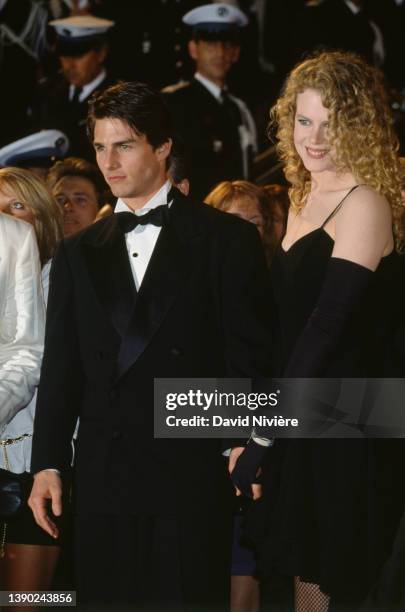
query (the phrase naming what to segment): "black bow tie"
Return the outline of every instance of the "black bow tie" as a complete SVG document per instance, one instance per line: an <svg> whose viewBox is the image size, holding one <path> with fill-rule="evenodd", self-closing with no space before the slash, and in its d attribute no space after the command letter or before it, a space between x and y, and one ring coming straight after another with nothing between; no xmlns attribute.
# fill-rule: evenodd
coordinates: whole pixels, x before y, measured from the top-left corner
<svg viewBox="0 0 405 612"><path fill-rule="evenodd" d="M169 221L169 209L168 205L161 205L152 209L143 215L138 215L128 212L122 212L116 213L121 230L125 233L129 232L139 225L145 225L150 224L161 227L167 225Z"/></svg>

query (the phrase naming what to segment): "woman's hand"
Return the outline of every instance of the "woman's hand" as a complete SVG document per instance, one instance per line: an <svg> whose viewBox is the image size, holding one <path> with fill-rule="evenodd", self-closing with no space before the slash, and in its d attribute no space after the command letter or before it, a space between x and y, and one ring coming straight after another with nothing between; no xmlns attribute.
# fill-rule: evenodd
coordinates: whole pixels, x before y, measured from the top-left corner
<svg viewBox="0 0 405 612"><path fill-rule="evenodd" d="M262 489L261 485L255 482L259 476L261 471L260 464L264 455L268 448L261 446L251 440L246 447L236 447L232 449L229 458L229 465L228 467L236 492L237 497L243 495L254 500L260 498L262 494Z"/></svg>

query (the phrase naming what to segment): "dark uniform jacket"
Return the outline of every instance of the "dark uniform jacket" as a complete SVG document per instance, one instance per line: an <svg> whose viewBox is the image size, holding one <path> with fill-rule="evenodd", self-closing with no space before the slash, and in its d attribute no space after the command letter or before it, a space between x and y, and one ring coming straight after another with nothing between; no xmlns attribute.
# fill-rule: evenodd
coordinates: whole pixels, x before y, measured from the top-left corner
<svg viewBox="0 0 405 612"><path fill-rule="evenodd" d="M136 295L123 232L115 215L100 221L83 232L62 242L53 262L48 307L46 342L36 413L32 460L32 472L48 468L66 469L70 461L70 445L77 418L80 417L75 463L77 512L102 514L203 515L205 524L230 505L232 490L219 439L153 439L153 403L154 377L237 377L267 374L269 359L269 303L266 266L257 230L250 224L184 197L177 191L170 212L170 224L162 229L139 291Z"/></svg>
<svg viewBox="0 0 405 612"><path fill-rule="evenodd" d="M69 91L70 85L62 75L58 75L55 80L46 81L41 87L32 106L32 121L36 129L60 129L68 136L70 144L69 155L84 158L94 162L94 152L86 133L86 120L88 112L88 103L91 96L96 92L102 91L114 83L113 79L107 75L104 79L88 97L80 102L74 103L69 100Z"/></svg>
<svg viewBox="0 0 405 612"><path fill-rule="evenodd" d="M249 170L249 161L256 145L255 128L249 112L243 102L231 96L231 113L214 97L203 84L193 78L190 83L182 84L163 90L171 112L176 134L184 144L189 159L191 192L194 197L202 200L216 184L222 181L248 178Z"/></svg>

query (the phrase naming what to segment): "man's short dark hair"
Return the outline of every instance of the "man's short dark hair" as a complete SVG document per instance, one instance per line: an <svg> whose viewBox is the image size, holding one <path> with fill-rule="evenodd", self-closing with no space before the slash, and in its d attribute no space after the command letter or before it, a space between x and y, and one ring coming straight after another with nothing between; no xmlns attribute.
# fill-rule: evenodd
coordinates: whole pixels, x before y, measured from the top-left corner
<svg viewBox="0 0 405 612"><path fill-rule="evenodd" d="M175 184L187 179L188 181L190 177L190 171L189 160L185 146L182 140L177 136L173 141L173 143L169 158L169 162L168 173Z"/></svg>
<svg viewBox="0 0 405 612"><path fill-rule="evenodd" d="M105 118L118 119L126 123L137 135L144 135L151 146L156 148L169 140L172 136L172 127L168 108L162 96L147 85L139 82L121 82L93 96L89 103L89 110L87 122L88 137L93 141L94 133L94 128L96 120Z"/></svg>
<svg viewBox="0 0 405 612"><path fill-rule="evenodd" d="M68 177L76 177L85 178L93 184L97 197L99 207L103 206L106 202L110 200L110 193L108 188L101 173L95 165L83 159L74 157L70 157L63 160L56 162L49 171L47 177L47 183L52 191L61 179Z"/></svg>

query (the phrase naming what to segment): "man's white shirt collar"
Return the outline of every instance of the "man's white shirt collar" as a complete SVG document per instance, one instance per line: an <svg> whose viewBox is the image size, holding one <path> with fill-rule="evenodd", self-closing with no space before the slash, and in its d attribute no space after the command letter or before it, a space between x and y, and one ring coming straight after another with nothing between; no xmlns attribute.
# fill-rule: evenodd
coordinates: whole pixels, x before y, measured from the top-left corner
<svg viewBox="0 0 405 612"><path fill-rule="evenodd" d="M162 228L151 224L145 225L138 225L131 231L125 233L125 241L129 260L136 289L138 290L141 285ZM127 206L123 200L119 199L115 208L115 213L126 212L130 212L140 216L159 206L167 203L168 194L171 188L171 182L168 180L150 200L140 209L133 211ZM169 201L168 206L171 206Z"/></svg>
<svg viewBox="0 0 405 612"><path fill-rule="evenodd" d="M221 96L222 91L220 87L202 75L198 72L196 72L194 76L194 78L200 82L217 100L221 102L222 101Z"/></svg>
<svg viewBox="0 0 405 612"><path fill-rule="evenodd" d="M167 197L172 185L170 180L167 180L158 192L157 191L148 202L140 209L133 211L120 197L117 201L114 212L116 213L121 212L130 212L134 213L139 216L141 216L151 210L161 205L167 203L170 207L171 201L169 204L167 201Z"/></svg>
<svg viewBox="0 0 405 612"><path fill-rule="evenodd" d="M79 102L81 102L87 98L101 83L107 75L106 71L104 67L94 80L83 86L82 90L79 97ZM75 86L70 84L69 91L69 100L71 100L74 94Z"/></svg>

